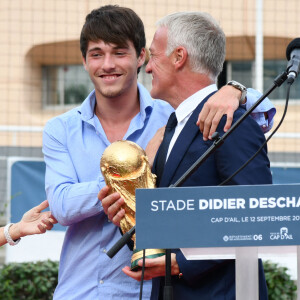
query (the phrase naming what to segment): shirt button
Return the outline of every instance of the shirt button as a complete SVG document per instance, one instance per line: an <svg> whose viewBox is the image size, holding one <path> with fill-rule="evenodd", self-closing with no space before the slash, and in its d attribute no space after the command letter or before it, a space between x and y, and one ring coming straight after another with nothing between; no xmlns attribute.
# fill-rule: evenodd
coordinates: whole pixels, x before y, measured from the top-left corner
<svg viewBox="0 0 300 300"><path fill-rule="evenodd" d="M104 253L108 252L107 251L105 248L101 251Z"/></svg>
<svg viewBox="0 0 300 300"><path fill-rule="evenodd" d="M100 280L100 284L103 284L105 282L102 280Z"/></svg>

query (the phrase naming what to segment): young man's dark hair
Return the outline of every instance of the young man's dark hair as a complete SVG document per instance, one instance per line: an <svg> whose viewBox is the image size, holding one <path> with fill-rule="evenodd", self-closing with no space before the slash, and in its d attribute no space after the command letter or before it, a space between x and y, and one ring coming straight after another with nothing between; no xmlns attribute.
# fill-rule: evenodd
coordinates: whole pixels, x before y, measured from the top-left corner
<svg viewBox="0 0 300 300"><path fill-rule="evenodd" d="M86 16L86 21L81 31L80 42L80 48L83 56L85 59L89 40L94 42L101 40L107 43L112 43L122 47L127 47L128 40L132 42L135 48L137 56L138 57L145 46L146 42L144 27L142 20L140 18L132 9L115 5L107 5L91 11L92 12Z"/></svg>

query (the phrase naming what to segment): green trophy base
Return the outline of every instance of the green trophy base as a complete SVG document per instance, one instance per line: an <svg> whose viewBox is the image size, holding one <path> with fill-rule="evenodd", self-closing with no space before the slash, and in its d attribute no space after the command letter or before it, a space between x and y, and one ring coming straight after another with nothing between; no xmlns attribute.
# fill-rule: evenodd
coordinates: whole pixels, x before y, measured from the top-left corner
<svg viewBox="0 0 300 300"><path fill-rule="evenodd" d="M133 252L133 254L131 260L131 270L133 271L137 271L142 268L139 266L138 265L138 261L142 259L143 257L143 250L135 249ZM159 257L165 255L165 250L163 249L146 249L145 258L154 258Z"/></svg>

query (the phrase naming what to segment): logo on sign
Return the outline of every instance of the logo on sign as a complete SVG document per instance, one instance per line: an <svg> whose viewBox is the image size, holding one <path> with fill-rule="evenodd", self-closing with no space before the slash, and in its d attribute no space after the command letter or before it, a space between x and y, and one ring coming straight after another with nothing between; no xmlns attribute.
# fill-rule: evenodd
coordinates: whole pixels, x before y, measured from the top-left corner
<svg viewBox="0 0 300 300"><path fill-rule="evenodd" d="M292 240L293 238L292 234L289 234L288 232L288 228L286 227L281 227L279 232L274 233L270 233L270 239L273 240Z"/></svg>
<svg viewBox="0 0 300 300"><path fill-rule="evenodd" d="M235 241L243 241L262 240L263 238L262 234L256 234L252 235L234 235L226 236L228 235L223 236L223 241L227 242L230 241L230 242Z"/></svg>

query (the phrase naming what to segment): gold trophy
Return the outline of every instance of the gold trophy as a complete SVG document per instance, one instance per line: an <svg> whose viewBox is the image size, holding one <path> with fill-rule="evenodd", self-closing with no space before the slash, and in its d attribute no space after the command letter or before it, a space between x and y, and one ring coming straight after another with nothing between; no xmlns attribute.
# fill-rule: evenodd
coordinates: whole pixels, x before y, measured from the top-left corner
<svg viewBox="0 0 300 300"><path fill-rule="evenodd" d="M152 174L146 153L140 146L135 143L130 141L123 140L121 141L117 141L108 146L103 153L100 164L101 170L107 186L111 187L111 193L118 192L125 201L123 207L125 210L125 216L120 222L120 226L123 234L130 230L135 224L135 192L136 188L155 188L156 179L156 175ZM131 270L138 270L138 260L142 259L144 251L136 249L136 245L135 234L131 237L134 242L134 249L131 261ZM165 254L164 249L146 249L146 258L153 258L161 256Z"/></svg>

